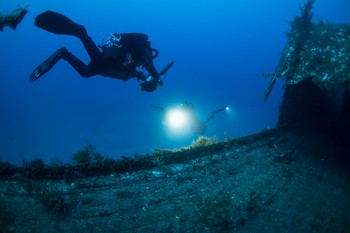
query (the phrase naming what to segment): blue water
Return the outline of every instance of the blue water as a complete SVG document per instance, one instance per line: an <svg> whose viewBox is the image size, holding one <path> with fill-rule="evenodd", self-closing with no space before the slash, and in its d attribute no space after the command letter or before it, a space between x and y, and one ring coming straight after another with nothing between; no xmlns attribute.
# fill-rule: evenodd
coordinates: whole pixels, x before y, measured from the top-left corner
<svg viewBox="0 0 350 233"><path fill-rule="evenodd" d="M29 12L15 31L7 27L0 35L1 52L0 61L0 159L19 164L22 159L42 158L49 163L54 156L63 161L69 161L72 154L81 149L89 139L103 155L115 158L124 155L152 152L154 148L172 148L188 145L196 137L173 138L163 129L161 113L149 105L165 106L190 101L196 106L200 118L204 121L212 112L225 104L230 106L231 111L218 114L208 125L206 136L210 137L215 136L222 140L226 132L233 137L255 133L267 128L274 127L278 118L278 109L283 93L283 80L278 83L267 102L264 101L264 92L269 82L260 75L273 72L286 41L285 33L289 30L288 22L299 12L298 5L301 1L224 0L220 1L157 0L99 1L66 0L54 1L24 1L2 0L0 4L0 12L9 12L18 4L24 6L29 5ZM48 9L59 12L84 25L96 43L101 45L102 39L110 32L140 32L148 34L153 47L159 50L160 54L155 63L158 71L170 61L175 61L175 65L168 73L163 86L153 93L141 92L136 80L122 81L98 76L88 79L81 78L65 61L61 61L48 73L35 83L28 83L28 77L32 70L58 48L65 46L74 54L87 63L89 59L80 41L74 37L52 34L33 26L35 16ZM335 23L350 23L350 2L346 0L316 0L314 11L316 21L320 17Z"/></svg>

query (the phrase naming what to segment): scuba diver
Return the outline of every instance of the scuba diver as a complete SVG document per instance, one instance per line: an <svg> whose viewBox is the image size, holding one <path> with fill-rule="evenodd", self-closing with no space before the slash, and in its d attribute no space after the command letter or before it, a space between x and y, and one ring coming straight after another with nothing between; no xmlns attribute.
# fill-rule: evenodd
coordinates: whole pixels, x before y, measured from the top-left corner
<svg viewBox="0 0 350 233"><path fill-rule="evenodd" d="M188 119L191 130L194 134L200 135L205 134L209 121L213 119L216 114L220 112L228 109L228 105L227 107L226 105L219 109L212 112L211 114L204 123L200 121L200 120L192 103L186 102L184 102L184 103L177 107L177 110L181 111L188 116ZM161 107L153 105L151 105L151 107L162 111L163 112L163 116L165 119L167 114L171 109L169 108ZM166 122L166 118L164 121Z"/></svg>
<svg viewBox="0 0 350 233"><path fill-rule="evenodd" d="M115 33L108 35L104 40L100 50L88 34L84 26L76 23L64 15L51 11L47 11L35 17L35 26L56 34L71 35L80 39L84 46L91 60L88 65L85 64L64 47L57 50L31 73L29 81L34 82L47 72L61 59L67 61L82 77L87 78L97 75L101 75L126 81L132 78L136 78L139 83L140 81L141 90L149 92L156 90L157 86L163 84L161 77L170 69L174 62L169 63L163 70L158 73L153 63L153 59L158 56L158 51L151 47L147 34L137 33L123 33L119 34ZM145 68L147 72L142 69Z"/></svg>

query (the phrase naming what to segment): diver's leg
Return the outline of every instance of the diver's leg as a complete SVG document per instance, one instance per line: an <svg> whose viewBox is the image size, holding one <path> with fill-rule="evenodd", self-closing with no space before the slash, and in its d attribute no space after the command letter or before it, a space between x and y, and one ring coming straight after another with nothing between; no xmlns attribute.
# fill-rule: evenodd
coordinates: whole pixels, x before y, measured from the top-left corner
<svg viewBox="0 0 350 233"><path fill-rule="evenodd" d="M98 61L102 59L102 54L97 46L90 36L86 33L84 34L80 34L78 38L80 39L84 46L92 62L93 61Z"/></svg>
<svg viewBox="0 0 350 233"><path fill-rule="evenodd" d="M89 77L93 76L97 74L96 69L94 69L98 66L91 65L87 66L79 59L71 53L64 47L62 47L55 52L41 64L31 73L29 81L32 82L36 81L38 79L50 70L60 59L64 59L65 60L83 77Z"/></svg>
<svg viewBox="0 0 350 233"><path fill-rule="evenodd" d="M82 77L86 78L91 77L97 74L97 70L96 70L94 65L90 65L95 63L91 63L88 65L84 64L82 61L70 52L67 49L62 55L62 59L63 59L69 63Z"/></svg>

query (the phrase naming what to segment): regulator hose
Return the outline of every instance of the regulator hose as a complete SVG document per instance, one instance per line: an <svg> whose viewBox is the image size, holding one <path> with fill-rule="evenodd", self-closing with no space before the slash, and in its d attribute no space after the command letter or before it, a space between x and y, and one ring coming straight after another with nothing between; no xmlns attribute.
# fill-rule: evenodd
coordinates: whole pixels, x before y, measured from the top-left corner
<svg viewBox="0 0 350 233"><path fill-rule="evenodd" d="M157 50L153 48L151 48L152 54L152 59L155 59L159 54L158 50ZM154 53L154 54L153 55L153 53Z"/></svg>

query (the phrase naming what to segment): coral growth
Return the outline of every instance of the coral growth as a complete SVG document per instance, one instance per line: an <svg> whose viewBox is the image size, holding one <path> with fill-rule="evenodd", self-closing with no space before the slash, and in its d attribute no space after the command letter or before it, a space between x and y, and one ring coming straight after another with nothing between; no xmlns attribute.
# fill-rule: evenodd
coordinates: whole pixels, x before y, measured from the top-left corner
<svg viewBox="0 0 350 233"><path fill-rule="evenodd" d="M27 10L27 9L21 7L19 7L12 11L12 13L5 15L0 13L0 31L2 31L5 26L8 26L12 28L12 29L16 29L17 26L22 20L28 11Z"/></svg>

